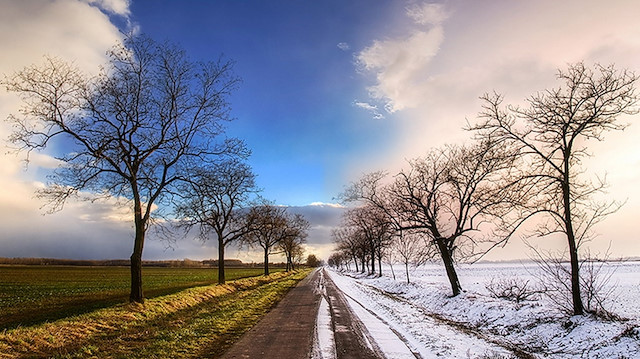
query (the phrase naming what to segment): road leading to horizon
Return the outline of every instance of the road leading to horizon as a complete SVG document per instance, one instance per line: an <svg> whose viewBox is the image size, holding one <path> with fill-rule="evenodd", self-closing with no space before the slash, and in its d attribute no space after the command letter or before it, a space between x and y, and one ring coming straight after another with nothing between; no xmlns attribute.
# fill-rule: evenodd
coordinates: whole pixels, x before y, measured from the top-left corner
<svg viewBox="0 0 640 359"><path fill-rule="evenodd" d="M268 358L357 359L377 359L389 357L389 351L380 349L380 343L386 346L392 340L393 358L415 358L420 356L414 354L397 338L388 338L395 336L382 322L383 330L375 329L376 333L372 336L371 318L365 325L360 318L367 313L358 312L357 304L350 303L350 299L346 297L326 274L323 268L314 271L289 292L281 302L221 357L226 359L237 358ZM328 304L328 312L324 317L320 305L323 300ZM323 328L316 324L321 321L329 323ZM380 332L384 332L385 339L380 340Z"/></svg>

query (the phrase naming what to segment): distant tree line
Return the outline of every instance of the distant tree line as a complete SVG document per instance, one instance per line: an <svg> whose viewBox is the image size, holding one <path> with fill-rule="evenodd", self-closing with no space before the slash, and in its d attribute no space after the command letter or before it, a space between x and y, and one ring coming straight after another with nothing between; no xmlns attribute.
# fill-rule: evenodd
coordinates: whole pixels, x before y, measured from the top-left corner
<svg viewBox="0 0 640 359"><path fill-rule="evenodd" d="M594 182L585 177L583 161L589 154L586 145L588 140L603 140L604 132L625 129L618 117L637 113L636 75L628 71L597 65L592 69L578 62L557 73L562 86L535 94L526 100L526 107L503 105L503 95L485 93L477 123L468 125L466 129L473 133L473 140L463 145L451 145L431 150L427 155L409 160L407 168L391 176L384 171L369 173L351 184L342 195L343 200L355 206L346 212L341 226L332 233L338 249L327 261L332 266L380 275L385 256L390 263L401 261L405 266L408 280L408 268L435 257L443 264L454 297L462 290L456 269L457 261L476 261L495 247L502 246L528 223L536 228L528 236L544 237L561 234L566 238L569 270L558 270L557 280L565 281L559 286L568 289L573 314L584 314L583 293L586 282L580 276L581 261L580 248L593 237L593 226L621 206L617 201L599 202L593 197L606 187L603 177ZM560 261L551 261L561 266Z"/></svg>
<svg viewBox="0 0 640 359"><path fill-rule="evenodd" d="M68 266L119 266L126 267L130 266L130 260L124 259L94 260L81 260L69 259L47 258L33 258L27 257L5 258L0 258L0 265L45 265ZM219 263L218 259L194 260L186 258L181 260L146 260L142 261L143 267L155 267L210 268L218 268ZM256 262L245 263L238 259L225 259L224 266L235 268L248 268L263 267L264 263ZM282 262L271 263L271 265L277 268L286 268L288 263ZM302 259L297 259L296 264L303 263ZM309 265L308 259L305 265L312 266L316 265Z"/></svg>
<svg viewBox="0 0 640 359"><path fill-rule="evenodd" d="M82 260L68 259L46 258L0 258L0 264L11 265L51 265L74 266L130 266L130 260L122 259L98 260ZM144 267L217 267L218 260L202 260L202 261L186 259L180 260L145 260L141 262ZM244 263L240 260L236 259L226 261L225 265L237 267L251 266L251 263Z"/></svg>

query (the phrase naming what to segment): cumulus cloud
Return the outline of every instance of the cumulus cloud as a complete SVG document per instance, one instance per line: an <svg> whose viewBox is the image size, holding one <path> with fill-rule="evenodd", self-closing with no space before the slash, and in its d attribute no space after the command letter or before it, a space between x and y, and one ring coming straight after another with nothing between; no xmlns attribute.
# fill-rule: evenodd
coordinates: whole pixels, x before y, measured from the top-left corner
<svg viewBox="0 0 640 359"><path fill-rule="evenodd" d="M422 94L412 91L428 80L428 66L433 57L437 54L444 38L444 31L441 24L446 18L441 4L425 4L421 6L414 6L407 9L407 17L413 19L415 25L406 36L385 40L376 40L357 55L357 63L365 73L373 73L376 79L376 84L368 88L371 98L384 102L384 109L391 113L420 104ZM424 25L430 25L426 29Z"/></svg>
<svg viewBox="0 0 640 359"><path fill-rule="evenodd" d="M122 220L121 208L112 203L94 204L82 202L69 202L63 212L44 216L43 202L34 197L36 190L45 186L42 182L47 171L58 166L59 162L46 153L32 152L29 157L29 167L24 166L25 153L11 152L7 140L12 128L3 120L0 125L0 225L4 229L0 241L4 256L40 256L64 258L128 258L132 249L132 230L129 222ZM38 0L23 0L4 3L0 15L0 41L3 45L3 58L0 64L0 74L10 74L26 66L41 62L44 54L58 57L71 62L87 73L93 73L106 61L105 52L123 37L120 31L110 20L106 13L129 16L128 1L115 0L93 1L59 0L42 2ZM17 95L0 91L0 119L17 113L21 105Z"/></svg>

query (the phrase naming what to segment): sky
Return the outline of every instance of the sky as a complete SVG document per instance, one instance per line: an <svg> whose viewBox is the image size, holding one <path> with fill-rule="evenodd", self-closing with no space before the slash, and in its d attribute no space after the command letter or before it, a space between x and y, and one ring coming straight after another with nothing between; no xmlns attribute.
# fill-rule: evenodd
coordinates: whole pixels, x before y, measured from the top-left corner
<svg viewBox="0 0 640 359"><path fill-rule="evenodd" d="M249 161L266 198L306 215L312 224L307 250L326 258L331 250L330 232L344 210L335 199L349 182L372 170L398 171L409 160L441 145L469 141L469 134L461 128L480 111L479 95L493 91L505 94L506 102L517 104L538 91L558 86L554 74L571 62L603 63L640 72L640 3L633 1L548 1L520 2L504 0L471 1L363 0L294 1L30 0L0 0L0 74L9 74L25 66L41 62L44 53L70 60L86 72L94 74L105 59L105 52L129 31L144 33L159 41L169 40L182 46L193 60L225 59L234 61L234 72L244 81L231 98L233 120L226 133L244 140L253 153ZM11 125L0 121L0 140L4 148L0 156L0 257L129 258L133 243L133 231L126 208L118 207L112 200L99 203L69 202L62 212L47 215L33 192L46 184L46 174L58 164L46 152L34 154L27 169L21 161L25 153L14 154L6 147ZM607 197L626 202L624 206L595 229L601 235L591 243L594 253L609 250L613 256L640 256L640 238L633 224L640 212L640 116L621 120L631 124L624 132L608 133L603 142L588 144L594 156L587 161L588 175L606 174L610 185ZM151 233L145 247L144 259L186 258L201 259L216 257L215 245L185 238L170 244L154 239ZM0 89L0 119L17 112L21 104L15 95ZM517 237L507 248L494 251L487 259L506 259L527 257ZM229 255L249 261L257 257L249 251L233 249ZM548 240L539 244L546 248L562 248L563 242Z"/></svg>

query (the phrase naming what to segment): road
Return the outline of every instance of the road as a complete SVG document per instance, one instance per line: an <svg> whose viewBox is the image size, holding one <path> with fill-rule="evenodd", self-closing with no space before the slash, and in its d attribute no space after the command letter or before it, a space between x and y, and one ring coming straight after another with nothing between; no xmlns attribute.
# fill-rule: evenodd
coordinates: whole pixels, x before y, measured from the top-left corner
<svg viewBox="0 0 640 359"><path fill-rule="evenodd" d="M274 309L268 313L251 329L241 337L239 341L230 348L222 357L226 359L239 358L309 358L310 349L313 345L315 325L318 307L321 297L316 290L320 270L316 270L304 279L283 298Z"/></svg>
<svg viewBox="0 0 640 359"><path fill-rule="evenodd" d="M368 329L369 323L365 325L354 311L353 304L335 285L321 268L313 272L288 293L282 301L223 355L225 359L249 358L352 359L378 359L385 358L385 354L378 345ZM321 301L327 305L326 326L330 333L315 324L323 318L319 313Z"/></svg>

